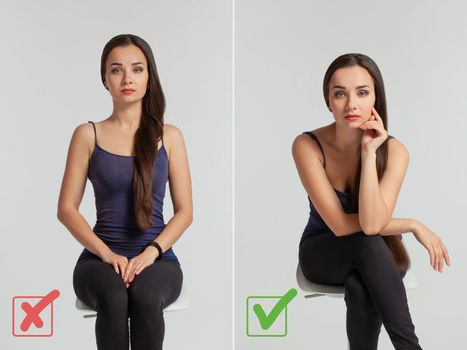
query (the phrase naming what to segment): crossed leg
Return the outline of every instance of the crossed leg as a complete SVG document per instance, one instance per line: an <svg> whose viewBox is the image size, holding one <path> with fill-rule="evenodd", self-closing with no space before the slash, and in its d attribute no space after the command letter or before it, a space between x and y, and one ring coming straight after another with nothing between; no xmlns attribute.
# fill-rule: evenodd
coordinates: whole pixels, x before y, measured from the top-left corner
<svg viewBox="0 0 467 350"><path fill-rule="evenodd" d="M337 237L331 233L325 233L307 238L300 246L299 259L304 275L310 280L317 283L340 285L347 284L347 297L346 303L350 305L350 328L349 341L360 344L367 336L373 344L378 337L379 333L377 318L378 313L392 342L396 349L421 349L409 312L406 295L401 276L397 270L388 247L381 236L368 236L361 232L356 234L344 237ZM372 335L365 334L364 328L357 328L357 324L352 323L356 320L364 318L366 323L371 323ZM351 298L352 292L356 293L355 301ZM358 310L361 305L366 311ZM376 306L372 310L370 302ZM358 272L358 279L354 273L354 271Z"/></svg>

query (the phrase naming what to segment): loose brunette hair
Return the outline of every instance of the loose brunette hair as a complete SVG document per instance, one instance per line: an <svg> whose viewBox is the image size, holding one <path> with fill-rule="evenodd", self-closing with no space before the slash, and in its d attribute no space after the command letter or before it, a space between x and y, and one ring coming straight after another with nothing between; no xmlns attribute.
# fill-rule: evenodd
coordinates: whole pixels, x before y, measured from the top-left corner
<svg viewBox="0 0 467 350"><path fill-rule="evenodd" d="M334 72L339 68L350 67L357 65L367 70L373 80L376 98L374 107L382 119L385 129L388 130L387 109L385 91L382 75L376 63L369 57L365 55L357 53L348 53L340 56L333 61L326 71L323 82L323 91L325 102L329 108L329 83ZM383 236L384 240L391 252L398 271L407 271L410 265L410 260L407 252L401 240L401 235L395 236ZM376 152L376 164L378 180L380 180L386 169L388 158L388 138L379 147ZM358 212L359 189L361 174L361 156L355 178L353 194L352 207L354 212Z"/></svg>
<svg viewBox="0 0 467 350"><path fill-rule="evenodd" d="M139 229L143 231L151 227L153 223L152 218L153 201L152 200L152 186L154 166L156 160L158 143L163 137L163 130L165 106L165 98L161 87L153 54L151 49L147 42L138 36L130 34L123 34L113 37L105 46L102 53L100 70L102 82L105 86L106 59L114 47L134 45L141 49L144 54L147 61L148 77L147 90L142 100L142 114L140 124L135 134L134 144L135 150L135 155L133 165L133 203L136 222Z"/></svg>

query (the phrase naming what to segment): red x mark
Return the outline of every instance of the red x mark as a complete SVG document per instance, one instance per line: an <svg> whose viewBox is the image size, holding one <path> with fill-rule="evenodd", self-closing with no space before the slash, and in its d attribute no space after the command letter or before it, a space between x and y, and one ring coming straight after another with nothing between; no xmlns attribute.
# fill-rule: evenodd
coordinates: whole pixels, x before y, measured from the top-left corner
<svg viewBox="0 0 467 350"><path fill-rule="evenodd" d="M31 324L34 323L37 328L43 328L43 322L39 315L42 311L46 307L59 297L60 293L57 289L53 290L45 296L33 307L27 302L23 302L21 305L22 309L26 312L26 316L22 322L20 328L24 332L28 330Z"/></svg>

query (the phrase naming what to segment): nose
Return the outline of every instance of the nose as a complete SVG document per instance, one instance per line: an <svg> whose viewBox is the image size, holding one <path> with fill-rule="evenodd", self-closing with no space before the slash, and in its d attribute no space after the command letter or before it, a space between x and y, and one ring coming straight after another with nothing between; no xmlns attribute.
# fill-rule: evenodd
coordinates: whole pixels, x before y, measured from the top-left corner
<svg viewBox="0 0 467 350"><path fill-rule="evenodd" d="M131 85L132 83L131 74L130 74L127 72L125 72L123 77L122 84L123 85Z"/></svg>
<svg viewBox="0 0 467 350"><path fill-rule="evenodd" d="M349 94L349 96L347 100L346 108L348 111L352 111L356 108L355 101L355 96L354 98L353 94Z"/></svg>

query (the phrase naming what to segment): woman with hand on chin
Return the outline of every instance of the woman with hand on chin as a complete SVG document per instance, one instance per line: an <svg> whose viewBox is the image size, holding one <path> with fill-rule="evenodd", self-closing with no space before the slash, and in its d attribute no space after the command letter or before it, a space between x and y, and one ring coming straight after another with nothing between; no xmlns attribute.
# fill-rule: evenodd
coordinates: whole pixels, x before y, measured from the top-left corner
<svg viewBox="0 0 467 350"><path fill-rule="evenodd" d="M129 34L115 36L105 45L101 59L101 80L113 99L113 111L109 118L97 123L91 122L77 126L71 140L58 205L58 218L85 248L79 257L74 270L73 285L78 298L97 312L95 332L97 348L103 350L127 350L129 346L128 317L131 325L131 349L136 350L151 350L162 349L164 330L163 308L176 300L180 293L183 277L179 262L171 248L192 221L192 200L190 175L186 150L181 132L175 127L164 123L165 99L159 80L153 55L150 47L142 38ZM85 188L87 176L94 187L97 216L97 223L92 229L78 210ZM162 210L167 180L174 209L174 216L165 225Z"/></svg>
<svg viewBox="0 0 467 350"><path fill-rule="evenodd" d="M432 267L437 271L442 272L444 262L450 266L448 251L439 237L416 219L392 218L398 195L408 166L409 153L402 143L387 133L387 117L385 91L382 76L375 62L367 56L360 54L347 54L339 57L330 65L324 77L323 92L326 103L335 120L332 124L299 135L293 143L292 152L301 181L308 195L310 210L309 219L301 238L299 250L299 263L307 279L317 283L345 286L345 301L347 306L346 325L350 349L376 349L382 323L396 349L421 349L409 311L405 289L402 280L410 265L409 257L402 242L402 234L412 232L420 243L428 250Z"/></svg>

